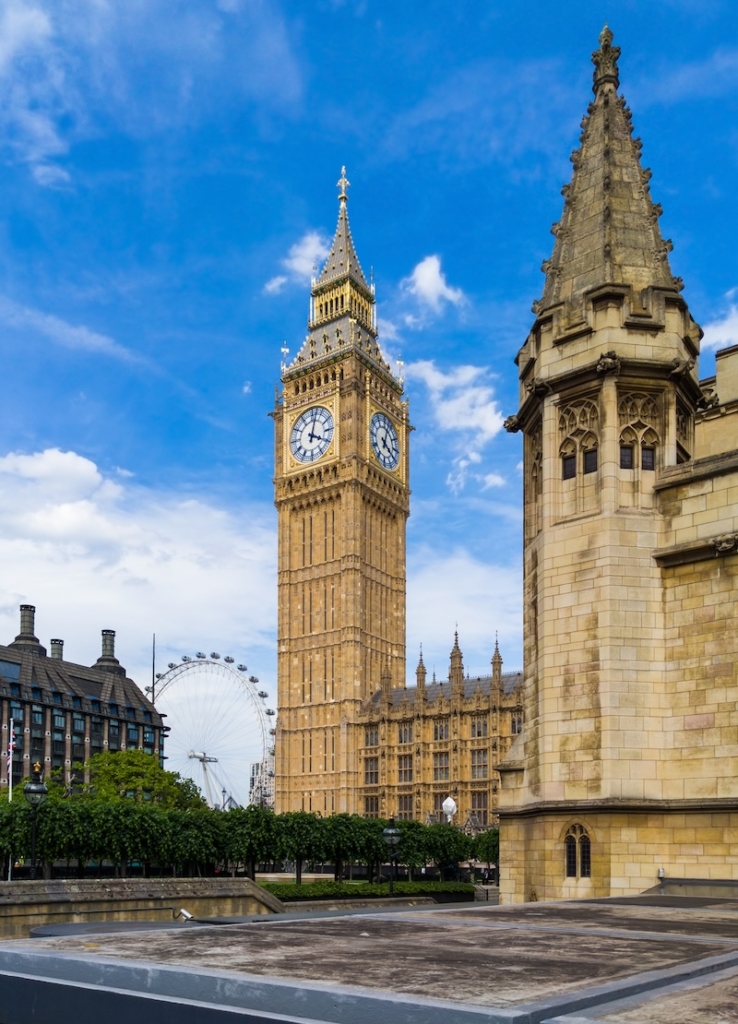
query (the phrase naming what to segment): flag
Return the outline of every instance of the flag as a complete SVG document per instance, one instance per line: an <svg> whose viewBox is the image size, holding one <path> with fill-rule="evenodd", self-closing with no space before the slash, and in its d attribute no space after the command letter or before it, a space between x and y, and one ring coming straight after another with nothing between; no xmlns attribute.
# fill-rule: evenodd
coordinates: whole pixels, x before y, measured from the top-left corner
<svg viewBox="0 0 738 1024"><path fill-rule="evenodd" d="M7 751L7 777L10 781L12 770L12 759L15 748L15 739L14 722L11 718L9 725L9 731Z"/></svg>

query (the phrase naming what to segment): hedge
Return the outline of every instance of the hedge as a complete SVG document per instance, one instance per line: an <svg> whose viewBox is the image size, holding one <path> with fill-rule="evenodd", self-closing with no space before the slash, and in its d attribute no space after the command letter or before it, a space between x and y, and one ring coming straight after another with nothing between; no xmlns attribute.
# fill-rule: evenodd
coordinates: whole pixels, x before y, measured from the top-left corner
<svg viewBox="0 0 738 1024"><path fill-rule="evenodd" d="M373 899L386 898L390 895L388 883L377 884L369 883L351 883L327 881L299 884L265 882L261 884L263 888L282 901L287 902L302 900L362 899ZM409 882L401 881L394 884L394 893L398 896L433 896L439 894L459 894L473 897L476 888L471 883L451 882Z"/></svg>

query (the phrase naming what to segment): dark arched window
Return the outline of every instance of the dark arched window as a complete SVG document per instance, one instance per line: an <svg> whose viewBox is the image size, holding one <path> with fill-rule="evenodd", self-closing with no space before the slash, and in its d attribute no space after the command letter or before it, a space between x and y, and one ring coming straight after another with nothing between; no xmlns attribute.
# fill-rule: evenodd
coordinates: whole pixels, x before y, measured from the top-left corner
<svg viewBox="0 0 738 1024"><path fill-rule="evenodd" d="M584 833L579 840L580 874L581 877L591 877L591 846L589 837Z"/></svg>
<svg viewBox="0 0 738 1024"><path fill-rule="evenodd" d="M591 842L583 826L577 824L570 827L565 838L565 870L567 878L591 878Z"/></svg>

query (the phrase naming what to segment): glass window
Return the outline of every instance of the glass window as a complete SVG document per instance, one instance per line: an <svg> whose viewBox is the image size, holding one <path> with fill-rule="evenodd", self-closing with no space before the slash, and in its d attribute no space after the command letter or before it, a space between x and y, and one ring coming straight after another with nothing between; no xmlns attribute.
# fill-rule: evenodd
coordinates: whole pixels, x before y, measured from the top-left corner
<svg viewBox="0 0 738 1024"><path fill-rule="evenodd" d="M598 464L597 461L597 449L595 448L584 452L584 473L587 474L596 472Z"/></svg>
<svg viewBox="0 0 738 1024"><path fill-rule="evenodd" d="M34 704L31 708L31 726L39 726L43 727L44 723L45 714L43 706Z"/></svg>
<svg viewBox="0 0 738 1024"><path fill-rule="evenodd" d="M81 733L83 736L85 732L85 723L84 718L81 714L74 713L72 717L72 728L73 732Z"/></svg>
<svg viewBox="0 0 738 1024"><path fill-rule="evenodd" d="M403 795L398 797L398 811L396 817L400 820L413 820L413 799L412 795Z"/></svg>
<svg viewBox="0 0 738 1024"><path fill-rule="evenodd" d="M126 743L128 748L134 747L134 748L138 746L139 733L139 729L138 725L131 723L127 723L127 734Z"/></svg>
<svg viewBox="0 0 738 1024"><path fill-rule="evenodd" d="M449 737L449 724L448 719L438 719L434 721L434 733L433 735L434 741L438 741L447 740Z"/></svg>
<svg viewBox="0 0 738 1024"><path fill-rule="evenodd" d="M653 471L655 468L655 449L652 447L642 447L642 469L645 471Z"/></svg>
<svg viewBox="0 0 738 1024"><path fill-rule="evenodd" d="M379 798L376 796L370 796L365 798L365 816L371 818L378 818L379 814Z"/></svg>
<svg viewBox="0 0 738 1024"><path fill-rule="evenodd" d="M398 728L398 744L408 744L413 742L413 728L412 723L404 722L400 722Z"/></svg>
<svg viewBox="0 0 738 1024"><path fill-rule="evenodd" d="M591 877L591 848L589 836L585 834L580 837L579 843L580 849L580 873L581 877Z"/></svg>
<svg viewBox="0 0 738 1024"><path fill-rule="evenodd" d="M445 781L449 779L449 752L442 752L433 754L433 775L434 781Z"/></svg>
<svg viewBox="0 0 738 1024"><path fill-rule="evenodd" d="M471 721L471 738L486 738L488 734L488 721L486 716L480 717L473 717Z"/></svg>
<svg viewBox="0 0 738 1024"><path fill-rule="evenodd" d="M365 759L365 785L371 785L378 784L379 780L379 759L376 757L370 757Z"/></svg>
<svg viewBox="0 0 738 1024"><path fill-rule="evenodd" d="M488 793L486 792L472 792L472 811L476 816L480 825L484 826L488 825Z"/></svg>
<svg viewBox="0 0 738 1024"><path fill-rule="evenodd" d="M52 727L55 729L64 731L66 727L66 713L62 710L58 710L54 709L52 712Z"/></svg>
<svg viewBox="0 0 738 1024"><path fill-rule="evenodd" d="M564 480L572 479L576 477L576 455L568 455L562 457L562 476Z"/></svg>
<svg viewBox="0 0 738 1024"><path fill-rule="evenodd" d="M488 774L488 751L485 749L471 750L471 763L472 779L480 779L487 778Z"/></svg>
<svg viewBox="0 0 738 1024"><path fill-rule="evenodd" d="M565 838L565 858L566 876L570 878L591 878L591 846L590 839L582 825L572 825Z"/></svg>
<svg viewBox="0 0 738 1024"><path fill-rule="evenodd" d="M20 673L20 663L13 663L2 660L0 660L0 673L8 682L19 681Z"/></svg>
<svg viewBox="0 0 738 1024"><path fill-rule="evenodd" d="M120 749L120 723L116 720L112 720L109 722L108 733L108 748L116 751Z"/></svg>
<svg viewBox="0 0 738 1024"><path fill-rule="evenodd" d="M52 695L54 703L58 704L62 704L62 696L61 692L57 691L53 691Z"/></svg>
<svg viewBox="0 0 738 1024"><path fill-rule="evenodd" d="M413 778L413 759L412 755L399 755L398 760L398 783L405 783L412 782Z"/></svg>
<svg viewBox="0 0 738 1024"><path fill-rule="evenodd" d="M623 469L629 470L633 468L633 447L629 445L620 445L620 468Z"/></svg>
<svg viewBox="0 0 738 1024"><path fill-rule="evenodd" d="M370 747L376 747L379 743L379 731L377 726L367 727L365 731L365 746Z"/></svg>

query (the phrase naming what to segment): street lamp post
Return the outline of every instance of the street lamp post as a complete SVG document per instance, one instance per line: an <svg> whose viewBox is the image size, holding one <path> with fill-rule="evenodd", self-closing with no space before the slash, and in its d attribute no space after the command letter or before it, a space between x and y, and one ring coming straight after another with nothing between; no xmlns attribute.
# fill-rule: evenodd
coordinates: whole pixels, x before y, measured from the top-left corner
<svg viewBox="0 0 738 1024"><path fill-rule="evenodd" d="M32 780L25 784L23 792L25 797L31 808L31 879L36 880L36 821L38 808L45 799L48 793L47 788L41 779L41 764L37 762L34 764Z"/></svg>
<svg viewBox="0 0 738 1024"><path fill-rule="evenodd" d="M383 838L387 846L390 862L390 896L394 896L395 859L397 854L396 848L400 840L400 831L396 828L394 819L392 816L389 820L388 827L383 830Z"/></svg>

